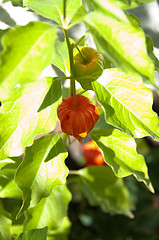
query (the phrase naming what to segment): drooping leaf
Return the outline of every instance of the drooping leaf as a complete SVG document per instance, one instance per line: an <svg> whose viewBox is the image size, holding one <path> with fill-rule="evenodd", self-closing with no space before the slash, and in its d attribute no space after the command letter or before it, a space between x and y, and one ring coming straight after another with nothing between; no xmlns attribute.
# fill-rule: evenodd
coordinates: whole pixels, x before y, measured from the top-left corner
<svg viewBox="0 0 159 240"><path fill-rule="evenodd" d="M19 214L25 211L29 206L33 207L43 198L48 197L51 193L52 189L57 186L61 185L65 183L68 172L68 170L64 162L68 154L63 144L62 140L58 134L54 135L47 135L34 141L34 144L31 146L26 148L25 156L16 173L15 180L16 183L23 193L23 205L21 209Z"/></svg>
<svg viewBox="0 0 159 240"><path fill-rule="evenodd" d="M110 0L106 0L101 11L101 6L98 11L91 12L91 13L86 15L85 22L90 29L95 41L98 45L99 50L101 50L115 65L123 70L128 73L135 74L139 74L144 77L144 80L156 86L154 79L154 65L152 61L149 57L147 53L146 45L145 36L142 30L138 27L131 23L125 15L126 20L121 13L121 9L117 16L117 13L111 8L109 4Z"/></svg>
<svg viewBox="0 0 159 240"><path fill-rule="evenodd" d="M148 170L143 156L137 153L136 148L136 144L134 139L126 134L122 132L117 129L112 130L108 129L101 129L100 131L96 130L92 131L91 135L92 135L97 144L102 151L105 159L106 163L112 167L115 173L118 177L124 177L128 176L132 174L136 177L138 181L143 181L150 191L154 192L153 188L148 175Z"/></svg>
<svg viewBox="0 0 159 240"><path fill-rule="evenodd" d="M14 91L14 86L21 83L23 84L29 82L37 81L37 77L40 76L42 70L51 62L54 52L54 42L56 38L56 29L50 25L45 23L39 22L32 22L25 26L19 26L15 28L10 30L7 34L5 34L2 40L2 44L4 49L1 53L0 64L0 70L1 74L0 77L0 100L8 98L9 91Z"/></svg>
<svg viewBox="0 0 159 240"><path fill-rule="evenodd" d="M85 168L78 171L80 178L80 183L85 195L87 198L90 204L94 206L100 206L104 212L107 212L113 214L124 214L130 217L133 217L133 214L131 212L131 208L132 206L127 188L125 187L123 182L122 179L116 177L110 167L104 166L93 166L91 167Z"/></svg>
<svg viewBox="0 0 159 240"><path fill-rule="evenodd" d="M3 104L0 109L0 139L1 137L0 146L0 159L4 159L9 156L15 156L20 155L24 152L24 147L32 144L33 140L36 135L41 134L52 131L54 128L57 120L57 116L56 112L58 104L61 102L61 98L60 81L53 82L52 103L51 105L38 112L38 110L46 94L51 86L52 82L52 78L45 78L47 79L42 79L35 83L31 83L26 85L22 85L18 88L16 88L13 94L10 99Z"/></svg>
<svg viewBox="0 0 159 240"><path fill-rule="evenodd" d="M154 62L156 71L158 71L159 73L159 61L157 57L155 56L154 52L152 39L148 36L146 36L147 50L149 55Z"/></svg>
<svg viewBox="0 0 159 240"><path fill-rule="evenodd" d="M17 24L16 23L10 16L6 10L7 9L4 9L1 5L0 8L0 21L3 22L8 25L12 27L13 27Z"/></svg>
<svg viewBox="0 0 159 240"><path fill-rule="evenodd" d="M100 104L104 107L106 120L108 123L120 129L126 133L136 138L140 138L146 136L150 136L156 140L159 140L159 124L158 117L156 113L152 111L152 105L153 101L152 97L152 93L149 89L144 86L140 77L125 74L117 69L109 69L104 71L104 73L101 78L102 85L96 81L92 83L95 92L98 100Z"/></svg>
<svg viewBox="0 0 159 240"><path fill-rule="evenodd" d="M11 221L9 213L4 210L1 200L0 203L0 239L10 240L11 238L10 229L11 225Z"/></svg>
<svg viewBox="0 0 159 240"><path fill-rule="evenodd" d="M27 230L34 228L40 228L44 226L48 226L48 228L53 230L52 233L53 234L59 233L58 232L61 227L62 224L63 226L63 231L64 229L64 225L68 227L69 227L68 221L66 220L67 218L68 205L71 199L71 195L69 191L66 186L67 185L63 185L53 189L53 190L49 197L43 198L39 203L39 204L34 207L27 210L27 218L24 229ZM65 230L67 233L66 229Z"/></svg>
<svg viewBox="0 0 159 240"><path fill-rule="evenodd" d="M49 228L45 227L41 229L32 229L28 231L26 231L20 234L20 236L15 240L38 240L36 239L41 240L46 240L47 234L47 229Z"/></svg>
<svg viewBox="0 0 159 240"><path fill-rule="evenodd" d="M136 26L141 27L141 23L138 18L134 15L132 14L128 14L127 12L127 16L130 22Z"/></svg>
<svg viewBox="0 0 159 240"><path fill-rule="evenodd" d="M66 3L66 19L64 22L64 1L62 0L23 0L24 7L25 6L26 6L32 9L38 13L39 14L45 17L53 20L57 22L58 24L63 25L68 25L70 22L72 18L80 6L82 1L83 0L79 0L73 1L75 0L69 0L65 1Z"/></svg>

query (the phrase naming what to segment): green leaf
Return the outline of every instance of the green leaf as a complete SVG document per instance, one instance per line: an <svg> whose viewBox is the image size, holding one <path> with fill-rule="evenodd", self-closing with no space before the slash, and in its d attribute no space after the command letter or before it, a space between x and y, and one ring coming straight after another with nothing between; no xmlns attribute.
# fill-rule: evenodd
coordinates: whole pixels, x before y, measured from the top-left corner
<svg viewBox="0 0 159 240"><path fill-rule="evenodd" d="M100 0L93 0L90 2L94 4L94 9L93 9L91 10L95 10L95 9L101 11L101 13L105 13L107 15L111 15L121 21L129 22L128 21L128 19L126 15L122 9L117 6L116 1L112 0L104 0L106 1Z"/></svg>
<svg viewBox="0 0 159 240"><path fill-rule="evenodd" d="M127 12L127 16L129 20L132 24L136 26L141 27L141 24L139 20L135 15L131 14L128 14Z"/></svg>
<svg viewBox="0 0 159 240"><path fill-rule="evenodd" d="M22 162L17 170L15 178L16 183L23 193L23 204L19 214L23 213L29 206L33 207L43 198L48 197L51 193L52 189L57 186L61 185L65 183L68 172L68 170L64 162L68 154L59 135L57 134L55 135L47 135L34 141L34 144L26 149L25 155Z"/></svg>
<svg viewBox="0 0 159 240"><path fill-rule="evenodd" d="M103 135L99 137L99 133L97 130L97 135L95 130L92 132L93 138L96 142L100 149L102 150L106 163L110 165L113 169L117 177L124 177L128 176L132 174L136 177L138 181L143 181L150 191L154 192L154 191L149 178L148 173L147 167L143 156L138 154L136 151L136 144L134 139L126 134L116 129L112 130L108 129L108 130L103 131Z"/></svg>
<svg viewBox="0 0 159 240"><path fill-rule="evenodd" d="M15 173L17 167L21 161L21 159L17 157L17 158L12 159L14 160L8 159L2 160L0 163L0 197L3 198L21 198L21 192L17 186L16 185L14 181L14 177Z"/></svg>
<svg viewBox="0 0 159 240"><path fill-rule="evenodd" d="M110 167L104 166L93 166L91 167L82 169L78 171L80 178L80 183L84 193L90 204L94 206L100 206L104 212L107 212L113 214L123 214L130 217L133 217L133 213L132 215L131 210L132 205L130 201L129 194L127 189L124 185L122 179L116 177Z"/></svg>
<svg viewBox="0 0 159 240"><path fill-rule="evenodd" d="M71 23L72 25L72 26L81 22L82 22L84 17L87 13L86 8L84 4L82 4L72 19Z"/></svg>
<svg viewBox="0 0 159 240"><path fill-rule="evenodd" d="M53 86L51 94L52 98L52 104L41 111L37 112L46 94L49 90L51 86L52 82L52 78L48 78L44 79L40 79L38 82L25 85L21 85L19 88L15 88L14 92L10 99L3 104L0 109L0 136L1 140L0 145L0 159L4 159L9 156L15 156L20 155L24 152L24 147L32 144L33 140L36 135L46 133L51 131L54 129L57 119L57 107L61 101L61 92L60 81L53 82Z"/></svg>
<svg viewBox="0 0 159 240"><path fill-rule="evenodd" d="M54 53L54 42L56 38L56 28L55 28L48 24L39 22L32 22L25 26L19 26L15 28L10 30L7 34L5 34L2 40L2 45L4 49L1 53L0 70L1 73L0 78L0 100L6 99L11 91L14 91L14 86L21 83L23 84L29 82L35 82L40 75L42 70L51 63L52 58Z"/></svg>
<svg viewBox="0 0 159 240"><path fill-rule="evenodd" d="M7 9L4 9L1 5L0 8L0 21L3 22L8 25L12 27L13 27L17 24L16 23L10 16L6 10Z"/></svg>
<svg viewBox="0 0 159 240"><path fill-rule="evenodd" d="M41 240L46 240L47 234L47 227L42 228L44 229L32 229L32 230L21 233L20 236L15 240L38 240L36 239Z"/></svg>
<svg viewBox="0 0 159 240"><path fill-rule="evenodd" d="M48 240L68 240L68 234L70 233L70 229L71 225L69 218L66 216L65 218L64 216L62 223L58 227L57 229L53 229L49 231L49 233Z"/></svg>
<svg viewBox="0 0 159 240"><path fill-rule="evenodd" d="M138 27L132 24L128 20L125 15L126 20L120 14L116 15L112 8L112 10L107 8L107 0L105 4L106 9L102 11L95 11L85 16L85 22L88 26L100 50L118 67L119 67L126 72L132 74L139 74L144 77L144 80L156 86L154 79L154 65L152 61L149 57L147 53L146 45L145 40L145 36L142 30Z"/></svg>
<svg viewBox="0 0 159 240"><path fill-rule="evenodd" d="M58 233L58 229L60 229L62 224L64 230L64 225L68 227L67 217L68 205L71 199L71 195L69 191L65 185L55 187L49 197L45 198L42 199L34 208L30 208L26 213L27 219L25 223L24 229L27 230L34 228L40 228L46 226L51 230L52 229L54 233Z"/></svg>
<svg viewBox="0 0 159 240"><path fill-rule="evenodd" d="M15 6L21 6L22 8L23 4L23 0L11 0L11 1L14 7Z"/></svg>
<svg viewBox="0 0 159 240"><path fill-rule="evenodd" d="M155 1L153 0L116 0L116 4L121 7L125 9L130 8L134 8L140 6L142 4L146 4L147 3Z"/></svg>
<svg viewBox="0 0 159 240"><path fill-rule="evenodd" d="M67 63L69 59L67 46L65 40L64 42L58 41L57 40L55 44L56 52L53 58L52 63L53 64L57 67L66 75L67 69Z"/></svg>
<svg viewBox="0 0 159 240"><path fill-rule="evenodd" d="M1 200L0 202L0 239L5 240L10 240L11 238L10 232L11 222L10 218L9 213L4 210Z"/></svg>
<svg viewBox="0 0 159 240"><path fill-rule="evenodd" d="M66 3L66 19L64 22L64 1L62 0L23 0L23 4L28 7L35 11L39 14L45 17L53 20L57 22L58 24L63 25L65 26L69 24L72 18L80 6L82 2L82 0L75 0L77 1L71 0L67 0Z"/></svg>
<svg viewBox="0 0 159 240"><path fill-rule="evenodd" d="M159 140L159 124L158 117L156 113L152 111L152 104L153 102L152 93L149 89L144 86L140 77L134 76L130 74L125 74L117 69L109 69L104 71L104 73L101 78L102 85L95 80L92 84L98 100L100 104L104 107L106 120L108 123L120 129L126 133L136 138L140 138L146 136L150 136L156 140Z"/></svg>
<svg viewBox="0 0 159 240"><path fill-rule="evenodd" d="M152 39L148 36L146 36L147 50L150 57L153 61L155 65L155 70L159 72L159 61L157 57L155 56L154 52Z"/></svg>
<svg viewBox="0 0 159 240"><path fill-rule="evenodd" d="M0 51L4 50L3 49L1 42L1 37L2 39L3 35L7 33L8 29L2 30L1 28L0 30Z"/></svg>

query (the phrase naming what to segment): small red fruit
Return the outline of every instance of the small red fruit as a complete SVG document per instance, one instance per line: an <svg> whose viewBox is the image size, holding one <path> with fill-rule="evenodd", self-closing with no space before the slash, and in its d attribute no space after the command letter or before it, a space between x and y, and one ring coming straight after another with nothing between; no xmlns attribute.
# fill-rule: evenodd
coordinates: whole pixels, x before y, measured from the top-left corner
<svg viewBox="0 0 159 240"><path fill-rule="evenodd" d="M104 160L104 158L100 150L95 142L96 141L91 140L91 141L85 144L83 144L82 149L82 151L86 161L86 166L100 165L104 165L106 164Z"/></svg>
<svg viewBox="0 0 159 240"><path fill-rule="evenodd" d="M59 119L61 124L62 131L67 134L70 135L74 136L76 138L81 142L83 137L84 137L88 134L87 133L91 131L98 120L100 114L98 108L87 98L77 93L76 97L76 101L75 101L73 96L70 96L62 100L62 103L58 106L57 113Z"/></svg>

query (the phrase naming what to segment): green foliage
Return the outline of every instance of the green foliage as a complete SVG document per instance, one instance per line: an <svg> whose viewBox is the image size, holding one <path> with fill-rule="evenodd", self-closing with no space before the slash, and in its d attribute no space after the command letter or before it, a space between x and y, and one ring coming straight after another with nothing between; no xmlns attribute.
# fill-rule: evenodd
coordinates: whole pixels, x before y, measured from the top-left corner
<svg viewBox="0 0 159 240"><path fill-rule="evenodd" d="M0 230L0 239L2 239L9 240L11 236L10 231L11 222L9 213L5 211L5 208L4 210L1 200L0 203L0 227L1 225Z"/></svg>
<svg viewBox="0 0 159 240"><path fill-rule="evenodd" d="M78 172L80 177L80 183L84 193L86 196L90 204L94 206L100 206L104 212L108 212L112 214L123 214L133 218L133 214L131 212L131 204L128 191L124 185L122 179L117 178L114 174L110 167L102 166L91 166L93 167L85 168L83 169Z"/></svg>
<svg viewBox="0 0 159 240"><path fill-rule="evenodd" d="M159 121L157 115L154 111L152 89L157 86L154 77L154 73L159 71L159 62L153 48L153 39L145 35L140 22L137 17L130 13L127 9L139 6L152 0L83 0L22 0L10 0L14 6L28 7L37 19L36 23L31 21L25 26L16 26L16 21L3 6L4 0L0 9L0 20L7 25L7 29L0 29L0 170L0 240L67 240L90 239L94 240L125 239L137 240L148 239L158 239L158 230L159 215L157 201L157 195L151 194L159 191L158 162ZM89 158L94 150L99 153L94 158L104 157L106 165L85 167L81 150L81 145L77 142L73 147L74 155L69 147L75 140L60 131L57 115L57 109L63 98L73 95L75 100L75 93L82 94L93 102L99 108L100 114L99 120L82 144L92 139L97 143L97 148L90 150ZM82 88L77 89L75 82L76 78L80 72L75 74L75 67L73 54L77 49L83 61L88 61L80 51L80 46L90 46L95 45L104 58L104 71L100 78L92 82L93 89L89 92ZM43 77L48 66L54 70ZM83 86L87 86L87 78L82 76ZM80 152L80 158L76 159L76 151ZM86 124L93 120L89 115ZM92 60L94 66L99 63ZM90 77L86 68L86 76ZM145 144L145 138L150 145ZM10 5L13 10L16 8Z"/></svg>
<svg viewBox="0 0 159 240"><path fill-rule="evenodd" d="M0 163L0 197L3 198L17 198L21 199L21 192L17 186L14 181L14 178L15 172L17 168L21 161L21 159L17 157L18 158L8 159L2 160Z"/></svg>
<svg viewBox="0 0 159 240"><path fill-rule="evenodd" d="M68 53L66 42L56 41L55 47L56 49L56 54L54 54L54 55L52 63L57 67L65 74L66 74L67 70L67 63L69 58Z"/></svg>
<svg viewBox="0 0 159 240"><path fill-rule="evenodd" d="M0 148L1 146L0 155L0 159L4 159L8 156L16 156L22 154L24 150L24 147L29 145L33 142L33 138L37 135L53 130L55 126L57 118L55 117L57 107L60 101L60 90L59 86L60 82L53 83L54 87L53 97L56 93L56 97L51 105L39 112L38 111L39 108L52 83L52 78L45 79L41 79L34 83L23 85L19 87L14 88L14 93L10 97L10 99L6 101L1 108L1 119L0 117L1 125L0 133L1 135L1 139Z"/></svg>
<svg viewBox="0 0 159 240"><path fill-rule="evenodd" d="M46 240L47 232L47 227L46 227L42 229L33 229L29 231L27 231L23 233L19 234L21 235L15 240L35 240L37 239L42 240Z"/></svg>
<svg viewBox="0 0 159 240"><path fill-rule="evenodd" d="M19 26L14 29L12 29L5 34L2 40L2 45L4 49L1 53L0 70L1 68L0 83L0 90L1 100L8 98L9 91L15 91L14 86L15 88L16 84L25 83L36 81L40 74L43 69L51 62L54 51L54 42L56 38L56 29L53 27L51 25L39 22L32 22L25 26Z"/></svg>
<svg viewBox="0 0 159 240"><path fill-rule="evenodd" d="M114 8L108 11L107 9L102 9L102 11L95 11L85 16L85 22L89 27L91 31L97 45L115 65L123 70L132 74L138 74L142 75L149 83L149 79L155 86L155 84L153 76L154 72L154 65L150 58L148 57L146 47L145 41L145 37L143 32L140 28L133 25L129 22L125 15L123 16L124 13L120 12L116 16L115 14Z"/></svg>
<svg viewBox="0 0 159 240"><path fill-rule="evenodd" d="M119 6L127 9L128 8L132 8L137 7L142 4L146 4L147 3L155 1L153 0L117 0L117 3Z"/></svg>
<svg viewBox="0 0 159 240"><path fill-rule="evenodd" d="M148 176L147 166L146 165L143 156L137 154L136 149L136 144L133 138L123 133L116 129L112 131L111 130L111 135L109 130L105 132L106 136L102 136L97 140L96 141L98 145L103 152L105 159L106 163L107 163L111 166L112 166L115 173L118 177L123 177L131 175L129 174L134 174L134 175L138 180L139 181L143 181L152 192L154 191ZM96 136L95 130L92 134Z"/></svg>
<svg viewBox="0 0 159 240"><path fill-rule="evenodd" d="M52 236L60 234L60 232L62 233L61 229L65 230L65 234L67 234L70 224L67 217L67 213L68 205L71 199L71 195L69 191L65 185L63 185L53 189L53 190L49 197L45 198L42 199L35 207L31 208L27 211L27 219L25 223L24 230L28 230L32 228L39 228L43 227L47 225L49 229Z"/></svg>
<svg viewBox="0 0 159 240"><path fill-rule="evenodd" d="M80 5L82 1L80 0L75 0L77 1L72 0L68 0L67 2L66 9L66 14L67 18L65 22L64 19L64 1L62 0L24 0L23 2L25 7L26 6L29 7L34 10L39 14L45 17L53 20L57 22L58 24L63 25L68 25L74 15L80 6Z"/></svg>
<svg viewBox="0 0 159 240"><path fill-rule="evenodd" d="M59 135L48 135L36 140L32 146L27 148L25 154L24 158L22 162L18 168L16 173L15 180L16 183L23 193L23 205L21 209L19 215L29 207L33 207L38 204L41 199L47 197L51 194L52 188L65 183L68 172L67 168L64 163L67 156L67 152L64 147L61 139Z"/></svg>
<svg viewBox="0 0 159 240"><path fill-rule="evenodd" d="M117 69L109 69L104 72L101 80L103 85L97 82L92 82L97 98L100 103L104 108L107 122L122 130L124 132L136 138L140 138L146 136L150 136L156 140L159 140L159 130L158 117L156 113L152 111L152 105L153 101L151 92L142 82L141 78L137 76L133 76L130 74L125 74Z"/></svg>

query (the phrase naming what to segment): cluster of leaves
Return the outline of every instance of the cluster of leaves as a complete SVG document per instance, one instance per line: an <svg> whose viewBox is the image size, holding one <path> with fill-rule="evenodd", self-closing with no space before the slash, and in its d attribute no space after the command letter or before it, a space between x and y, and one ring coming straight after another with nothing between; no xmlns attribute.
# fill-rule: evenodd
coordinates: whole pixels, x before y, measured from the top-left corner
<svg viewBox="0 0 159 240"><path fill-rule="evenodd" d="M0 96L2 104L0 108L0 208L0 239L8 240L12 238L17 240L32 239L48 240L67 239L71 223L67 215L68 205L71 200L71 194L66 184L74 179L69 174L65 161L68 155L64 140L59 133L47 134L54 130L57 122L57 107L61 102L65 92L62 87L63 80L67 75L68 50L65 38L62 42L58 36L63 33L63 29L73 31L74 27L82 22L85 26L88 36L92 36L96 47L105 57L105 69L103 75L96 81L92 82L93 89L97 99L103 108L100 109L101 113L99 121L90 134L93 139L102 151L106 162L109 166L95 166L75 171L77 181L90 205L99 206L104 212L114 214L122 214L131 218L133 206L128 190L124 183L122 178L133 174L138 181L142 181L150 191L154 191L148 175L147 166L143 156L137 153L135 139L149 136L158 142L159 138L159 123L157 114L152 110L153 99L151 90L145 86L145 83L155 87L154 72L158 70L158 60L154 55L151 40L147 41L139 22L134 16L130 14L125 10L137 6L141 3L151 1L133 0L86 0L82 2L82 0L24 0L23 4L45 18L50 19L50 23L39 21L30 23L25 26L19 26L0 32L1 42L0 65ZM41 78L41 71L50 64L56 66L61 74L54 77ZM21 4L21 1L12 0L12 4ZM70 41L77 43L79 39L71 39ZM91 99L90 93L85 94Z"/></svg>

